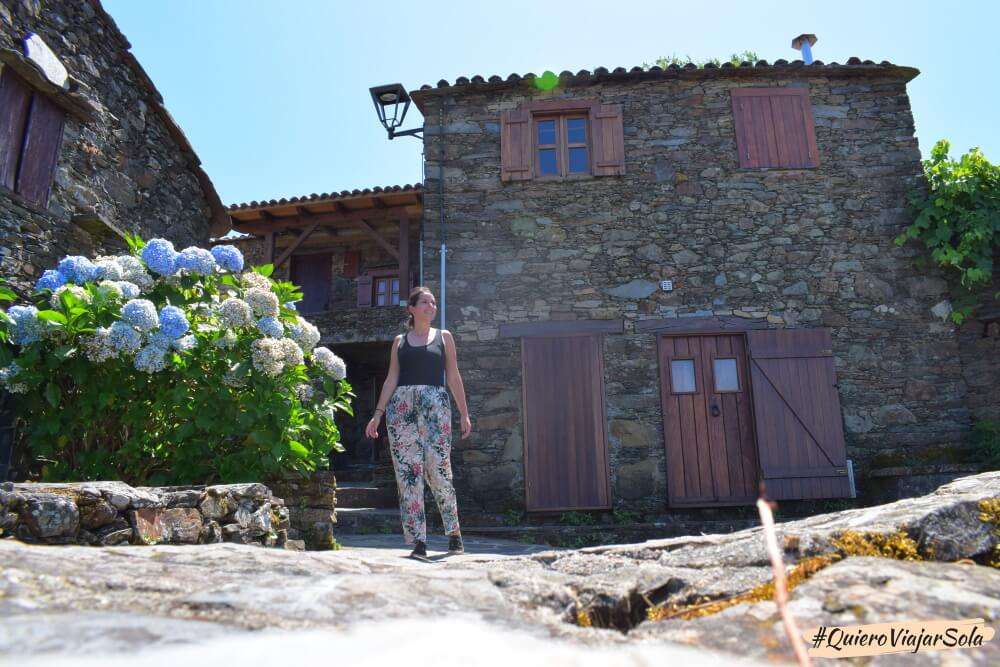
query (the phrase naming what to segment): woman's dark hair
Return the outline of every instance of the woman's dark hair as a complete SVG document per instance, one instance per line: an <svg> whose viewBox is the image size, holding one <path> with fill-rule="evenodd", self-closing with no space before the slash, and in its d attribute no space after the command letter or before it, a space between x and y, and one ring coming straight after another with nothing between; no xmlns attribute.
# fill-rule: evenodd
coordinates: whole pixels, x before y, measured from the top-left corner
<svg viewBox="0 0 1000 667"><path fill-rule="evenodd" d="M427 286L416 286L411 291L408 298L408 306L416 306L422 293L427 293L433 295L432 291ZM406 325L407 325L407 329L412 329L414 325L414 319L412 314L408 314Z"/></svg>

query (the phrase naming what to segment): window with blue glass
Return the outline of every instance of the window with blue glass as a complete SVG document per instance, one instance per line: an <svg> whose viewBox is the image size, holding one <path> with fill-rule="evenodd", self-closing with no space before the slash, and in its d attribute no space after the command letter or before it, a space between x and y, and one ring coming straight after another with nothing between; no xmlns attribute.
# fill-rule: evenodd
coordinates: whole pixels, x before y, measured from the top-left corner
<svg viewBox="0 0 1000 667"><path fill-rule="evenodd" d="M588 121L587 116L567 115L535 117L535 134L536 156L535 163L536 175L540 177L562 177L577 174L587 174L591 173L589 150L589 135Z"/></svg>

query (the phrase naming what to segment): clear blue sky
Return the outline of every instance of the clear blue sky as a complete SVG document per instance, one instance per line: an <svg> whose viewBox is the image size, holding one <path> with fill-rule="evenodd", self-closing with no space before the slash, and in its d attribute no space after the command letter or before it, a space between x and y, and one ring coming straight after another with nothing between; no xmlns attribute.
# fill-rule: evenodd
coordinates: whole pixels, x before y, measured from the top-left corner
<svg viewBox="0 0 1000 667"><path fill-rule="evenodd" d="M905 1L741 2L520 1L490 2L370 2L227 0L104 0L104 5L133 45L133 50L162 93L167 107L183 128L226 204L320 192L420 181L420 142L410 137L388 141L375 116L367 88L398 81L408 88L467 76L636 66L672 52L694 58L725 57L749 48L768 61L797 58L790 39L804 31L818 34L814 55L818 60L844 62L851 56L918 67L922 73L908 86L921 148L925 156L938 138L950 138L954 154L978 145L994 163L1000 160L1000 86L998 82L1000 3L991 0L940 2ZM407 127L423 123L412 106Z"/></svg>

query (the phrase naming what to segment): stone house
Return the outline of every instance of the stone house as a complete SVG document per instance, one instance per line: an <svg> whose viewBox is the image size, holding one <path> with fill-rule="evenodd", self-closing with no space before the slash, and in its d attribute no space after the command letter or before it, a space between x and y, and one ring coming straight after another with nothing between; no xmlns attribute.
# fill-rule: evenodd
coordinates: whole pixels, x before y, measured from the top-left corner
<svg viewBox="0 0 1000 667"><path fill-rule="evenodd" d="M182 131L164 107L161 95L130 50L130 44L98 1L30 0L0 3L0 269L22 293L33 285L39 274L67 254L91 254L120 245L123 231L168 238L181 247L206 243L212 233L223 234L230 224L224 206Z"/></svg>
<svg viewBox="0 0 1000 667"><path fill-rule="evenodd" d="M997 415L997 341L974 324L961 332L945 320L947 285L940 275L914 267L915 249L892 242L906 224L905 193L919 184L920 159L906 87L917 69L853 58L845 64L788 62L563 73L547 91L535 76L475 77L420 88L409 95L424 116L425 185L318 195L230 207L235 229L255 234L241 243L287 265L321 315L324 340L348 361L349 378L359 389L357 423L344 425L352 462L379 460L379 453L358 436L384 378L389 344L403 318L395 300L417 281L435 289L445 327L455 333L474 426L470 440L453 440L456 487L468 509L547 511L627 509L654 512L743 505L754 501L762 483L771 498L792 500L909 495L963 472L963 442L972 414ZM376 478L392 486L384 454ZM441 245L446 247L446 282L441 288Z"/></svg>
<svg viewBox="0 0 1000 667"><path fill-rule="evenodd" d="M98 1L30 0L11 2L0 2L0 273L23 298L29 295L42 271L53 267L64 255L93 255L122 249L124 232L168 238L180 247L205 244L212 234L223 234L230 224L225 208L187 139L163 105L161 95L131 52L129 43ZM6 479L10 456L11 417L6 400L0 399L0 480Z"/></svg>

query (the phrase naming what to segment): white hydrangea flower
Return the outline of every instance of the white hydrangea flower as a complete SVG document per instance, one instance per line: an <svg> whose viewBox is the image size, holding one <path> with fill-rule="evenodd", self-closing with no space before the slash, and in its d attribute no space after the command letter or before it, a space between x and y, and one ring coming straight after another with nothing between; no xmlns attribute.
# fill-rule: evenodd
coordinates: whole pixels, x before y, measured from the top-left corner
<svg viewBox="0 0 1000 667"><path fill-rule="evenodd" d="M311 401L314 395L314 390L312 386L308 384L303 383L297 385L295 388L295 392L300 401L305 402Z"/></svg>
<svg viewBox="0 0 1000 667"><path fill-rule="evenodd" d="M256 317L276 317L279 313L279 304L277 296L272 292L258 288L252 288L246 291L246 301Z"/></svg>
<svg viewBox="0 0 1000 667"><path fill-rule="evenodd" d="M96 258L94 263L96 270L96 275L99 280L119 281L124 279L125 272L117 257L112 257L103 256Z"/></svg>
<svg viewBox="0 0 1000 667"><path fill-rule="evenodd" d="M296 324L288 325L288 337L296 342L304 353L310 353L319 342L321 337L319 330L312 324L299 316Z"/></svg>
<svg viewBox="0 0 1000 667"><path fill-rule="evenodd" d="M88 304L91 303L92 299L88 291L83 287L71 284L66 284L56 289L50 297L50 304L53 309L61 310L62 306L60 297L64 292L68 292L80 300Z"/></svg>
<svg viewBox="0 0 1000 667"><path fill-rule="evenodd" d="M149 273L139 258L131 255L120 255L115 258L122 271L122 279L136 285L142 293L149 291L155 284L155 280Z"/></svg>
<svg viewBox="0 0 1000 667"><path fill-rule="evenodd" d="M27 393L27 384L14 381L21 369L16 362L12 362L9 366L0 369L0 385L4 386L10 393L19 394Z"/></svg>
<svg viewBox="0 0 1000 667"><path fill-rule="evenodd" d="M98 283L98 287L105 295L113 298L120 299L125 296L121 287L121 282L110 280L103 280Z"/></svg>
<svg viewBox="0 0 1000 667"><path fill-rule="evenodd" d="M183 352L190 351L196 347L196 338L192 335L187 335L172 341L172 345L175 350Z"/></svg>
<svg viewBox="0 0 1000 667"><path fill-rule="evenodd" d="M252 361L254 368L270 377L278 377L284 369L285 352L282 348L279 339L269 338L261 338L253 341L251 345Z"/></svg>
<svg viewBox="0 0 1000 667"><path fill-rule="evenodd" d="M249 289L261 289L267 291L272 291L272 284L269 278L258 273L250 271L247 272L242 274L242 282L245 287Z"/></svg>
<svg viewBox="0 0 1000 667"><path fill-rule="evenodd" d="M326 347L318 347L313 350L312 357L313 362L321 368L323 372L337 380L343 380L346 376L346 365L343 360Z"/></svg>
<svg viewBox="0 0 1000 667"><path fill-rule="evenodd" d="M304 356L300 347L292 340L287 338L279 339L279 345L283 355L283 360L286 367L292 368L304 364Z"/></svg>

